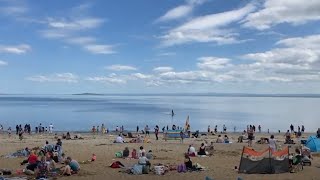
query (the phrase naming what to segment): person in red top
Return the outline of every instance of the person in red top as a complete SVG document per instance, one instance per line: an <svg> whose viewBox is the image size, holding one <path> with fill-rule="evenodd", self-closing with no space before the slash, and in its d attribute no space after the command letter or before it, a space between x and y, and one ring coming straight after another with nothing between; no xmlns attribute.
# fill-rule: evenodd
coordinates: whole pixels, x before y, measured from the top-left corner
<svg viewBox="0 0 320 180"><path fill-rule="evenodd" d="M35 152L31 152L31 153L28 158L28 162L29 164L33 164L37 163L38 159L38 157L33 153Z"/></svg>

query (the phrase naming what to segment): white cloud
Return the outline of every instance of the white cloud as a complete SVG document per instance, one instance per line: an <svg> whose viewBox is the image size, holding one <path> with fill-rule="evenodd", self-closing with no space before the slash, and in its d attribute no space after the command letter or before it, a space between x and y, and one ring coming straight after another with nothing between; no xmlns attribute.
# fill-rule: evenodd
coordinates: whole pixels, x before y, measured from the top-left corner
<svg viewBox="0 0 320 180"><path fill-rule="evenodd" d="M114 46L110 45L100 44L88 44L90 45L85 45L83 48L89 52L93 53L94 54L113 54L117 52L114 50Z"/></svg>
<svg viewBox="0 0 320 180"><path fill-rule="evenodd" d="M77 83L78 81L78 77L75 75L71 73L54 73L56 74L46 75L34 75L36 76L27 77L26 79L30 81L41 82L60 82L73 83Z"/></svg>
<svg viewBox="0 0 320 180"><path fill-rule="evenodd" d="M289 23L294 25L303 24L307 22L312 21L320 20L320 0L311 0L307 1L299 0L265 0L264 4L262 9L252 13L247 16L244 21L244 26L261 30L267 29L274 25L285 23Z"/></svg>
<svg viewBox="0 0 320 180"><path fill-rule="evenodd" d="M175 70L171 67L165 66L161 67L157 67L152 70L156 72L158 73L169 72Z"/></svg>
<svg viewBox="0 0 320 180"><path fill-rule="evenodd" d="M25 44L21 44L19 45L0 45L0 53L4 53L19 54L23 54L29 51L31 51L31 49L30 45Z"/></svg>
<svg viewBox="0 0 320 180"><path fill-rule="evenodd" d="M162 40L162 46L170 46L188 43L193 42L214 42L220 44L226 44L240 42L236 38L237 34L230 29L226 29L225 27L232 23L236 22L244 18L248 13L252 12L256 8L251 4L249 4L244 7L240 9L224 12L216 14L212 14L198 17L191 20L182 25L170 30L160 37Z"/></svg>
<svg viewBox="0 0 320 180"><path fill-rule="evenodd" d="M0 12L6 15L11 16L15 16L23 14L27 12L29 10L25 7L19 6L5 6L7 7L2 7L0 8Z"/></svg>
<svg viewBox="0 0 320 180"><path fill-rule="evenodd" d="M48 26L55 29L60 29L77 31L82 30L93 29L98 27L102 25L104 21L103 19L97 18L85 17L87 18L82 18L68 19L70 20L64 19L60 19L60 20L53 18L48 18Z"/></svg>
<svg viewBox="0 0 320 180"><path fill-rule="evenodd" d="M105 69L115 71L133 71L137 70L137 68L132 66L122 65L117 64L113 65L105 67Z"/></svg>
<svg viewBox="0 0 320 180"><path fill-rule="evenodd" d="M102 18L94 17L87 15L87 12L92 5L88 3L86 4L82 4L73 8L72 8L70 12L66 12L66 17L49 17L40 23L46 25L45 29L39 31L41 36L45 38L59 40L70 45L78 46L84 50L93 54L113 54L117 52L114 49L115 46L108 44L99 42L99 38L88 35L90 31L101 27L106 20Z"/></svg>
<svg viewBox="0 0 320 180"><path fill-rule="evenodd" d="M111 76L100 76L98 77L89 77L84 80L88 80L87 81L99 82L111 84L125 84L127 81L124 79L122 79L117 77Z"/></svg>
<svg viewBox="0 0 320 180"><path fill-rule="evenodd" d="M9 64L5 61L0 60L0 66L5 66Z"/></svg>
<svg viewBox="0 0 320 180"><path fill-rule="evenodd" d="M153 77L152 75L148 75L140 73L135 73L130 75L132 75L132 76L138 79L149 79Z"/></svg>
<svg viewBox="0 0 320 180"><path fill-rule="evenodd" d="M173 56L177 54L174 52L163 52L156 55L159 56Z"/></svg>
<svg viewBox="0 0 320 180"><path fill-rule="evenodd" d="M213 70L225 68L229 66L231 66L230 61L231 60L227 58L209 57L201 57L197 59L201 62L197 63L197 65L198 67L203 70Z"/></svg>
<svg viewBox="0 0 320 180"><path fill-rule="evenodd" d="M184 17L188 15L192 12L193 8L193 6L191 5L183 5L176 7L172 9L167 12L156 21L162 22L163 21L167 21L177 19Z"/></svg>
<svg viewBox="0 0 320 180"><path fill-rule="evenodd" d="M84 45L88 44L95 43L96 39L93 37L73 37L66 40L68 43L79 45Z"/></svg>
<svg viewBox="0 0 320 180"><path fill-rule="evenodd" d="M168 11L162 16L155 21L158 22L162 22L167 21L174 20L178 19L183 18L191 14L196 6L199 5L200 5L207 1L208 0L187 0L186 3L186 4L178 6L174 8L173 8Z"/></svg>

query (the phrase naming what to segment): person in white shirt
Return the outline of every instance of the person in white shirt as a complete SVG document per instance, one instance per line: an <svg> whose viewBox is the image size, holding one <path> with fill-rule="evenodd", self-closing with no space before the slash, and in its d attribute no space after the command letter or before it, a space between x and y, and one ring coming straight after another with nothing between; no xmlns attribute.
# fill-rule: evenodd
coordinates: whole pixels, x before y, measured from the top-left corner
<svg viewBox="0 0 320 180"><path fill-rule="evenodd" d="M190 156L194 156L192 157L196 156L196 150L195 149L191 144L188 149L188 155Z"/></svg>
<svg viewBox="0 0 320 180"><path fill-rule="evenodd" d="M277 150L277 146L276 141L274 138L274 134L273 136L272 134L269 140L269 147L273 153L274 152Z"/></svg>
<svg viewBox="0 0 320 180"><path fill-rule="evenodd" d="M116 139L115 143L124 143L124 141L122 137L121 138L121 134L119 134L119 135Z"/></svg>
<svg viewBox="0 0 320 180"><path fill-rule="evenodd" d="M49 126L49 132L51 135L53 131L53 127L52 122Z"/></svg>
<svg viewBox="0 0 320 180"><path fill-rule="evenodd" d="M139 149L138 156L139 158L142 157L143 152L145 155L146 152L144 148L142 147L144 146L140 146L140 151Z"/></svg>
<svg viewBox="0 0 320 180"><path fill-rule="evenodd" d="M147 163L149 160L147 157L146 159L145 152L142 152L141 157L139 157L138 164L141 165L147 165Z"/></svg>

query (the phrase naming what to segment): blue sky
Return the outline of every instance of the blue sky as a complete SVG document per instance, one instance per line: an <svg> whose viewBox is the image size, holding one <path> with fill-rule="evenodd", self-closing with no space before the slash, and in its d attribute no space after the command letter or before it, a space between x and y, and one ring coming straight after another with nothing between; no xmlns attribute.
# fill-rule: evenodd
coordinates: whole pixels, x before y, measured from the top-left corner
<svg viewBox="0 0 320 180"><path fill-rule="evenodd" d="M320 93L320 10L320 1L316 0L303 1L299 0L265 0L257 1L241 0L196 0L154 1L147 0L129 1L122 0L112 1L99 0L95 1L30 1L0 0L0 93L19 93L52 94L91 92L100 93L162 93L191 92L284 93Z"/></svg>

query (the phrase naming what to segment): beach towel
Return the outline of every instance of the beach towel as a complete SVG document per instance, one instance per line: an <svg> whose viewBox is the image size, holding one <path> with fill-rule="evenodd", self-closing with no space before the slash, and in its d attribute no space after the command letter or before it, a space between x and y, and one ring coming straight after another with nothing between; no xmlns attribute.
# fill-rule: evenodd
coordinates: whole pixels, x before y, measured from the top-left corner
<svg viewBox="0 0 320 180"><path fill-rule="evenodd" d="M120 168L125 166L121 163L122 162L117 161L115 162L114 162L109 166L112 168Z"/></svg>

